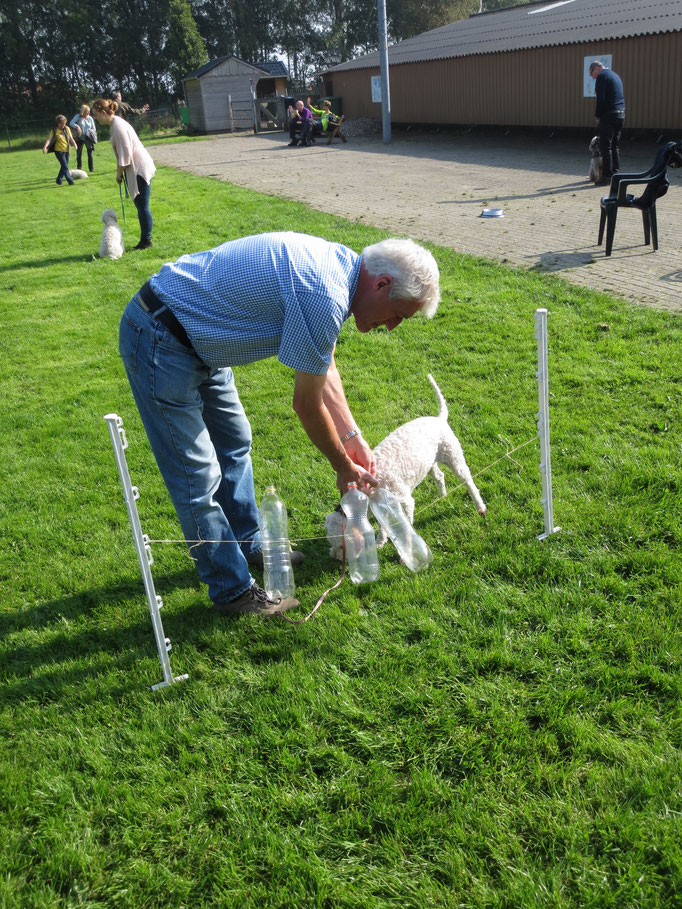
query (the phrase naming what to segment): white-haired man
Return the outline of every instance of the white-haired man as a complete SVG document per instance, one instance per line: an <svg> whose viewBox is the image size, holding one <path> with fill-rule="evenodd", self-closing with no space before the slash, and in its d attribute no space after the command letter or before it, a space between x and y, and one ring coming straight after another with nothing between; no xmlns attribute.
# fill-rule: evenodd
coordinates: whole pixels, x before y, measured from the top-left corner
<svg viewBox="0 0 682 909"><path fill-rule="evenodd" d="M595 119L598 129L600 148L602 159L602 177L596 185L610 185L612 175L619 170L619 143L625 116L625 102L622 81L616 73L607 69L601 61L593 61L589 68L589 74L595 81L595 92L596 96Z"/></svg>
<svg viewBox="0 0 682 909"><path fill-rule="evenodd" d="M390 239L366 248L360 256L345 246L303 234L287 232L256 235L228 242L209 251L186 255L162 267L129 302L121 319L119 347L135 400L154 454L177 513L186 540L212 541L192 547L192 556L217 611L222 614L249 612L268 615L298 604L294 599L272 602L250 576L248 564L263 565L251 460L251 429L236 391L232 367L274 356L294 371L293 409L311 441L326 456L337 475L337 487L345 492L348 482L375 485L373 457L350 410L334 359L334 348L344 321L352 315L361 333L383 325L390 331L419 311L431 318L440 300L438 267L431 253L409 240Z"/></svg>
<svg viewBox="0 0 682 909"><path fill-rule="evenodd" d="M312 112L304 104L302 100L297 100L295 108L290 105L288 109L290 118L289 131L290 140L289 146L294 146L304 147L312 145L313 121Z"/></svg>

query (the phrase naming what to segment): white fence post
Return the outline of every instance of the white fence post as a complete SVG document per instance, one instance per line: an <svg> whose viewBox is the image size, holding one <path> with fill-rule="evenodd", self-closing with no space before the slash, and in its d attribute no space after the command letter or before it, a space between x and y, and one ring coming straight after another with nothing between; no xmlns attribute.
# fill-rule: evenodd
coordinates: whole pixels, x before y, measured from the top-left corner
<svg viewBox="0 0 682 909"><path fill-rule="evenodd" d="M537 373L539 397L539 411L537 416L541 453L540 469L542 480L542 501L544 516L544 532L536 538L541 541L562 528L554 525L551 465L549 409L547 312L545 308L538 308L535 314L535 336L537 340L538 369Z"/></svg>
<svg viewBox="0 0 682 909"><path fill-rule="evenodd" d="M114 413L103 416L108 425L127 510L142 576L159 657L163 674L163 681L151 686L153 691L188 678L187 674L173 678L169 657L171 646L170 638L165 637L159 610L164 606L161 597L156 594L151 571L153 560L149 538L142 530L136 504L139 494L138 488L132 486L124 451L127 444L122 418Z"/></svg>

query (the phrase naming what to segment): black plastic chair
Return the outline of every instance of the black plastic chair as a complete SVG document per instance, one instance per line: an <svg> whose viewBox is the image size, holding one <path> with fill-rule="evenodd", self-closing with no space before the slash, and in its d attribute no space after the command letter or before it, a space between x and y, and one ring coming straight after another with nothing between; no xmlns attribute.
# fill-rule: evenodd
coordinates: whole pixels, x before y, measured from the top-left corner
<svg viewBox="0 0 682 909"><path fill-rule="evenodd" d="M606 257L611 256L618 208L636 208L642 213L645 246L653 242L653 249L658 250L656 201L667 193L669 186L666 172L668 167L682 167L682 140L675 142L669 142L660 148L652 166L648 170L641 173L617 173L612 175L609 194L601 199L601 209L598 244L602 245L606 225L606 246L605 253ZM646 185L643 194L638 198L626 192L628 186L637 184Z"/></svg>

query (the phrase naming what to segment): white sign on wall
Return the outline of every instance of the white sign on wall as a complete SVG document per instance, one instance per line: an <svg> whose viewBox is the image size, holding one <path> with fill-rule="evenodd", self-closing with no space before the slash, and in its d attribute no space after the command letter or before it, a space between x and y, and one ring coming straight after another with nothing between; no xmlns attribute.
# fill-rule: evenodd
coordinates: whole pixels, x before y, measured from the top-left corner
<svg viewBox="0 0 682 909"><path fill-rule="evenodd" d="M372 103L381 103L381 76L371 76L371 87Z"/></svg>
<svg viewBox="0 0 682 909"><path fill-rule="evenodd" d="M594 98L596 96L595 89L595 80L589 75L589 67L592 62L599 61L603 63L606 69L612 69L612 54L597 54L584 58L583 89L584 97Z"/></svg>

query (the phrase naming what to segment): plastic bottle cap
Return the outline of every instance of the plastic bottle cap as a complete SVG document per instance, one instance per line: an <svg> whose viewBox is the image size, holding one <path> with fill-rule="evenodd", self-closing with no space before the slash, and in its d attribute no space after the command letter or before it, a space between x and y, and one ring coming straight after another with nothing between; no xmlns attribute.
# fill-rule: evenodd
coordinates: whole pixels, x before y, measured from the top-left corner
<svg viewBox="0 0 682 909"><path fill-rule="evenodd" d="M349 482L347 485L348 488L357 488L357 483L355 482Z"/></svg>

